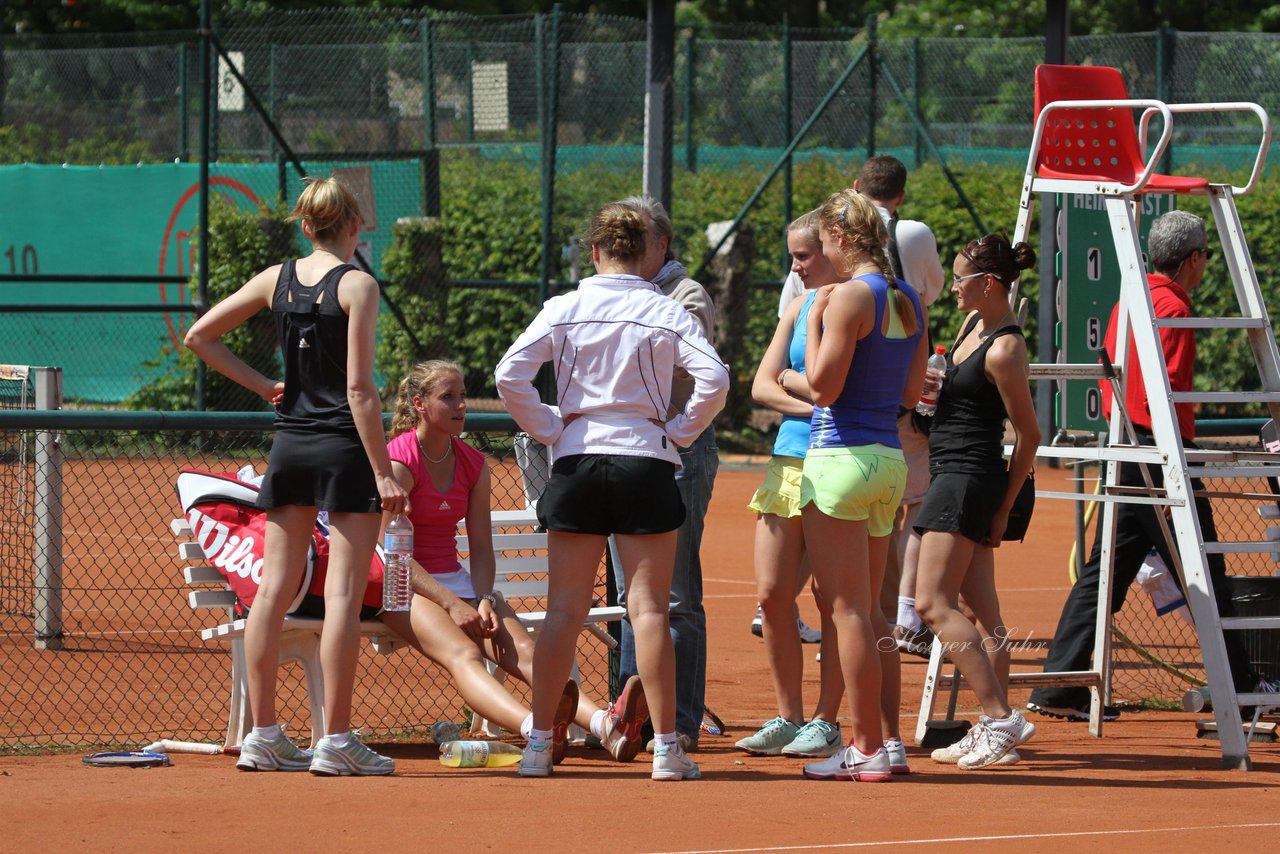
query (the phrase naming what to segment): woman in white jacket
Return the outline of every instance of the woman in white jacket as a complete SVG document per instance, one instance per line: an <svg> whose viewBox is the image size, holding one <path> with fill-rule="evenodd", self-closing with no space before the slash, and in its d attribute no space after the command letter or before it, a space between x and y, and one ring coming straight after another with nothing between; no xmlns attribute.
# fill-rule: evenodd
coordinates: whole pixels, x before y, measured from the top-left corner
<svg viewBox="0 0 1280 854"><path fill-rule="evenodd" d="M652 225L643 213L620 204L609 204L595 214L588 235L597 274L582 281L576 291L553 298L512 345L496 369L497 389L520 428L551 447L553 473L538 503L538 520L547 530L551 577L547 617L535 648L531 737L518 770L522 776L548 776L551 772L551 729L554 710L569 674L579 632L590 606L595 577L609 535L615 535L626 576L626 605L636 637L638 671L655 732L653 780L696 779L700 771L679 746L675 725L674 656L668 629L667 607L677 537L685 513L674 478L680 459L675 445L686 446L698 437L724 405L729 373L689 313L639 274L653 266ZM667 420L673 372L678 365L694 379L694 390L682 412ZM532 381L544 362L552 362L559 406L543 405Z"/></svg>

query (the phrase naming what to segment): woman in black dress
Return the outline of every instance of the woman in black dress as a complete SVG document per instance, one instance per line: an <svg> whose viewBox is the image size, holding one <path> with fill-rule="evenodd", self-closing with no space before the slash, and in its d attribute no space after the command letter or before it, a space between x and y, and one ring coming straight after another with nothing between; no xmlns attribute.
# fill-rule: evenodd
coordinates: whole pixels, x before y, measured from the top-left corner
<svg viewBox="0 0 1280 854"><path fill-rule="evenodd" d="M351 703L359 641L359 613L383 511L393 515L407 510L407 495L393 475L382 428L380 399L372 376L379 289L376 280L348 264L358 242L361 219L356 198L333 178L309 181L291 214L314 247L309 256L267 268L199 319L187 332L184 344L212 367L276 405L275 438L257 504L268 512L261 586L244 630L249 702L255 728L244 740L237 767L243 770L307 771L327 776L392 774L395 762L368 749L351 731ZM325 734L312 752L298 749L277 724L275 700L282 619L298 588L319 510L329 512L331 544L320 655L324 682ZM233 354L221 338L264 308L274 313L286 376L283 381L262 375Z"/></svg>

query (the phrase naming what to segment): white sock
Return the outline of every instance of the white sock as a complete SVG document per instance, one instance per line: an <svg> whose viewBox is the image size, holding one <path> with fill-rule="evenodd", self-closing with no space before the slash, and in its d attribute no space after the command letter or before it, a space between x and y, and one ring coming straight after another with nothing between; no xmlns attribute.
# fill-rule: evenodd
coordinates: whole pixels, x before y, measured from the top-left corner
<svg viewBox="0 0 1280 854"><path fill-rule="evenodd" d="M529 739L533 724L533 716L530 712L522 721L520 727L520 733L527 740Z"/></svg>
<svg viewBox="0 0 1280 854"><path fill-rule="evenodd" d="M924 623L915 608L915 598L898 596L898 607L897 624L913 631L918 631Z"/></svg>
<svg viewBox="0 0 1280 854"><path fill-rule="evenodd" d="M326 734L325 737L331 747L340 748L346 747L351 742L351 731L347 730L339 733Z"/></svg>
<svg viewBox="0 0 1280 854"><path fill-rule="evenodd" d="M678 747L679 743L678 733L673 732L667 733L655 733L655 750L660 747Z"/></svg>
<svg viewBox="0 0 1280 854"><path fill-rule="evenodd" d="M531 726L528 737L530 744L537 743L547 745L551 743L553 739L553 735L552 730L548 729L542 730L534 728Z"/></svg>
<svg viewBox="0 0 1280 854"><path fill-rule="evenodd" d="M283 733L278 723L265 727L253 727L252 734L268 740L273 740L279 737Z"/></svg>
<svg viewBox="0 0 1280 854"><path fill-rule="evenodd" d="M604 723L607 717L608 711L605 709L598 709L592 716L589 724L590 732L596 739L604 739Z"/></svg>

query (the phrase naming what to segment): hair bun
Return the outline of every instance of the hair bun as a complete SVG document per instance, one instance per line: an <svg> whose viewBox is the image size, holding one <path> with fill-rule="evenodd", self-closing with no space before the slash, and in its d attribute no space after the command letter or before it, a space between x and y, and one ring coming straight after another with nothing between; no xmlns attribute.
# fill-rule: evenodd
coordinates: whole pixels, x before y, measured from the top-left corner
<svg viewBox="0 0 1280 854"><path fill-rule="evenodd" d="M1028 243L1024 242L1020 242L1012 247L1014 261L1019 270L1024 270L1029 269L1035 266L1037 258L1036 253Z"/></svg>

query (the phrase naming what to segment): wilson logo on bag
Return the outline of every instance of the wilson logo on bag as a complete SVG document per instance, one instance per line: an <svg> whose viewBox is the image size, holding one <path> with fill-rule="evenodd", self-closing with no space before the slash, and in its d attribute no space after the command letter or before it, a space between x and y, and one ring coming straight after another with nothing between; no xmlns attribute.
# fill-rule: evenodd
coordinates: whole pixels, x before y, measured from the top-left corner
<svg viewBox="0 0 1280 854"><path fill-rule="evenodd" d="M178 498L199 544L211 563L224 577L237 598L236 615L242 618L252 606L261 581L265 550L266 513L255 506L259 488L232 475L193 470L182 470L177 481ZM307 596L323 597L329 554L328 531L318 523L313 530L302 581L286 613L295 612ZM374 557L362 605L381 608L382 561L379 551Z"/></svg>

